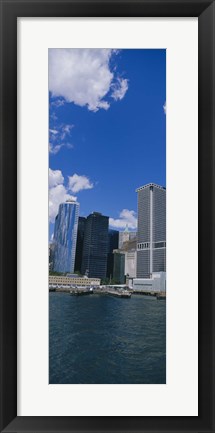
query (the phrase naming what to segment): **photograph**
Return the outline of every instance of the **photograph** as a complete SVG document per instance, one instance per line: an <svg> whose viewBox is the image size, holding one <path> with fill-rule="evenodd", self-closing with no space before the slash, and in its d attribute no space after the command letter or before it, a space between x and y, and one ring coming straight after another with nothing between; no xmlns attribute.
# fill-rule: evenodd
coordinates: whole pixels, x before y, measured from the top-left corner
<svg viewBox="0 0 215 433"><path fill-rule="evenodd" d="M214 397L214 262L214 122L214 52L215 0L172 1L111 1L85 2L50 0L0 1L1 31L1 160L1 321L0 332L1 370L0 401L0 432L99 432L174 432L182 433L215 432Z"/></svg>
<svg viewBox="0 0 215 433"><path fill-rule="evenodd" d="M48 51L49 91L49 384L166 384L166 49L75 49L53 48Z"/></svg>

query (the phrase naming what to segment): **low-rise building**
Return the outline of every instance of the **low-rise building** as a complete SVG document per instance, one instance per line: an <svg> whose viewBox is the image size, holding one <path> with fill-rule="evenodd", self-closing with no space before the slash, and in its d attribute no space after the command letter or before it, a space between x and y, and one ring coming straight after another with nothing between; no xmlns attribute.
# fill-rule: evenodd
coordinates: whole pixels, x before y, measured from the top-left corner
<svg viewBox="0 0 215 433"><path fill-rule="evenodd" d="M166 292L166 272L155 272L153 273L152 274L152 278L134 278L132 287L134 291L159 292ZM128 282L129 287L131 287L128 280L127 284Z"/></svg>
<svg viewBox="0 0 215 433"><path fill-rule="evenodd" d="M53 287L56 286L61 287L59 286L64 287L64 286L73 288L76 287L96 287L100 286L100 279L98 278L93 278L81 277L77 275L72 275L60 276L50 275L49 278L49 286Z"/></svg>

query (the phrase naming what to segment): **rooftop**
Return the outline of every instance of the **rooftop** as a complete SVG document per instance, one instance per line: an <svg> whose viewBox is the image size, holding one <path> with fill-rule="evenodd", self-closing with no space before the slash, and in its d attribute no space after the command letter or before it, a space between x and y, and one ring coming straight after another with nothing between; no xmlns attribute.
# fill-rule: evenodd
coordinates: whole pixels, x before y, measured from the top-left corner
<svg viewBox="0 0 215 433"><path fill-rule="evenodd" d="M140 187L135 190L137 192L143 189L151 187L155 187L159 189L166 190L166 187L158 185L154 183L149 183Z"/></svg>
<svg viewBox="0 0 215 433"><path fill-rule="evenodd" d="M78 205L79 204L76 200L72 199L68 199L64 202L67 203L77 204Z"/></svg>

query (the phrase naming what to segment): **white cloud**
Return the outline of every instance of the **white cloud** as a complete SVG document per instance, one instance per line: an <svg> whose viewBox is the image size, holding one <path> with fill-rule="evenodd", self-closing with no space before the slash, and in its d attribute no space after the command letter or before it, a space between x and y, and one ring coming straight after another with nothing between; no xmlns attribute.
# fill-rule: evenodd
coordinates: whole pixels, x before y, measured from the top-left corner
<svg viewBox="0 0 215 433"><path fill-rule="evenodd" d="M54 112L52 113L50 113L50 119L54 120L52 121L57 121L58 118Z"/></svg>
<svg viewBox="0 0 215 433"><path fill-rule="evenodd" d="M126 91L127 93L128 87L128 80L126 79L119 78L115 84L113 86L113 91L111 95L114 100L120 100L124 98Z"/></svg>
<svg viewBox="0 0 215 433"><path fill-rule="evenodd" d="M136 229L137 227L137 220L135 211L126 209L124 209L120 212L119 219L109 218L109 223L111 227L120 228L126 228L126 226L131 229Z"/></svg>
<svg viewBox="0 0 215 433"><path fill-rule="evenodd" d="M63 143L55 145L54 145L51 143L49 143L49 152L54 155L58 153L62 147L67 147L68 149L72 149L74 147L72 143Z"/></svg>
<svg viewBox="0 0 215 433"><path fill-rule="evenodd" d="M58 131L54 129L49 129L49 131L50 133L55 135L58 134Z"/></svg>
<svg viewBox="0 0 215 433"><path fill-rule="evenodd" d="M61 124L52 129L51 127L49 130L49 136L50 140L49 145L49 152L52 154L57 154L63 146L64 146L70 149L73 148L73 144L69 142L68 141L71 137L71 132L74 127L73 123L72 125L66 124ZM67 140L67 142L63 141Z"/></svg>
<svg viewBox="0 0 215 433"><path fill-rule="evenodd" d="M69 125L65 124L67 125L61 125L60 130L60 139L63 140L66 138L66 137L71 135L71 130L73 129L74 125Z"/></svg>
<svg viewBox="0 0 215 433"><path fill-rule="evenodd" d="M68 124L62 126L64 127L62 128L64 133L66 133L70 134L70 131L73 129L74 125L66 125Z"/></svg>
<svg viewBox="0 0 215 433"><path fill-rule="evenodd" d="M116 50L106 49L49 49L49 89L53 97L62 97L68 102L72 102L80 106L87 106L89 110L96 111L101 108L107 110L110 105L108 101L103 99L113 87L112 96L115 100L122 99L127 91L128 83L126 79L119 79L116 75L115 67L113 73L110 69L110 59L113 54L117 54Z"/></svg>
<svg viewBox="0 0 215 433"><path fill-rule="evenodd" d="M92 189L94 185L90 181L86 176L74 174L73 176L69 176L69 184L68 189L75 193L85 189Z"/></svg>
<svg viewBox="0 0 215 433"><path fill-rule="evenodd" d="M49 152L52 154L57 154L60 150L62 148L63 144L59 145L57 145L53 146L50 142L49 145Z"/></svg>
<svg viewBox="0 0 215 433"><path fill-rule="evenodd" d="M58 108L59 107L64 105L65 103L66 102L62 99L57 99L54 101L52 101L51 105L54 107Z"/></svg>
<svg viewBox="0 0 215 433"><path fill-rule="evenodd" d="M49 221L53 223L58 212L59 206L62 203L69 199L77 200L77 197L72 196L68 194L66 189L64 185L60 184L56 186L49 189Z"/></svg>
<svg viewBox="0 0 215 433"><path fill-rule="evenodd" d="M166 100L163 106L164 113L166 114Z"/></svg>
<svg viewBox="0 0 215 433"><path fill-rule="evenodd" d="M49 168L49 188L50 188L54 187L60 184L63 184L64 180L64 178L61 171L59 170L53 170Z"/></svg>
<svg viewBox="0 0 215 433"><path fill-rule="evenodd" d="M58 212L59 205L64 202L68 199L72 199L77 200L77 197L71 196L63 184L64 182L64 178L61 171L59 170L53 170L49 168L49 220L53 223Z"/></svg>
<svg viewBox="0 0 215 433"><path fill-rule="evenodd" d="M72 175L74 176L69 176L69 182L68 186L65 186L64 177L60 170L53 170L49 167L49 220L53 223L58 212L59 205L69 199L77 200L77 197L70 194L69 191L76 193L84 189L89 189L93 188L93 183L91 183L89 179L85 176L80 176L77 174Z"/></svg>

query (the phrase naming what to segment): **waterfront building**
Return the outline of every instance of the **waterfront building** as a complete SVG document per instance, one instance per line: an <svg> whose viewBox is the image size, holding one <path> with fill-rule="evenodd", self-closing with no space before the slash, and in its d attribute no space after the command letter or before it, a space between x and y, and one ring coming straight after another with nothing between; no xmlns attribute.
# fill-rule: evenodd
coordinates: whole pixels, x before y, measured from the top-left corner
<svg viewBox="0 0 215 433"><path fill-rule="evenodd" d="M153 272L151 278L137 278L133 279L133 282L132 287L134 291L138 292L144 292L142 291L151 292L166 292L166 272ZM129 286L129 281L128 284Z"/></svg>
<svg viewBox="0 0 215 433"><path fill-rule="evenodd" d="M138 220L137 243L137 278L150 278L153 272L166 272L166 188L152 183L140 187L136 191L138 194Z"/></svg>
<svg viewBox="0 0 215 433"><path fill-rule="evenodd" d="M53 271L60 272L64 273L69 272L73 273L74 271L75 257L78 225L79 205L78 203L72 200L68 200L64 203L60 204L58 214L55 219L54 238L54 248Z"/></svg>
<svg viewBox="0 0 215 433"><path fill-rule="evenodd" d="M114 258L113 275L114 283L120 284L124 284L125 282L125 253L120 250L114 250Z"/></svg>
<svg viewBox="0 0 215 433"><path fill-rule="evenodd" d="M79 217L78 221L78 225L77 240L76 246L75 265L75 272L77 272L81 273L82 260L83 250L84 234L85 230L86 218L84 217Z"/></svg>
<svg viewBox="0 0 215 433"><path fill-rule="evenodd" d="M50 275L49 278L49 287L52 288L68 288L89 287L96 287L100 286L100 279L98 278L93 278L81 277L77 275L73 274L73 275L69 274L65 276L60 276Z"/></svg>
<svg viewBox="0 0 215 433"><path fill-rule="evenodd" d="M82 264L81 273L90 277L95 277L99 278L104 279L106 278L107 266L108 242L108 227L109 217L105 216L98 212L94 212L88 216L86 220L85 227L83 249Z"/></svg>
<svg viewBox="0 0 215 433"><path fill-rule="evenodd" d="M107 266L107 275L106 273L107 278L111 279L113 277L113 273L114 257L113 250L118 248L119 238L119 233L117 230L109 229L108 232L108 247Z"/></svg>

